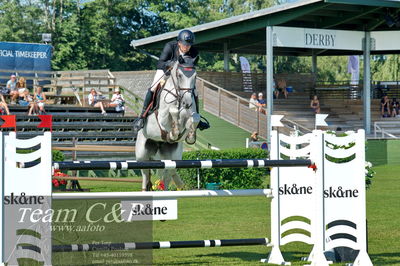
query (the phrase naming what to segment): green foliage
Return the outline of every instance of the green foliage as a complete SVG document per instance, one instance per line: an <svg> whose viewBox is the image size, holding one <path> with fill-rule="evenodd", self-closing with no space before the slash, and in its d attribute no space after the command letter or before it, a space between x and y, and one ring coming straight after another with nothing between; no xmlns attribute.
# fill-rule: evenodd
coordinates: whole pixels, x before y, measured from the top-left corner
<svg viewBox="0 0 400 266"><path fill-rule="evenodd" d="M212 183L217 182L221 183L223 189L246 189L261 188L268 170L264 168L214 168L210 169L180 169L179 173L182 179L188 188L192 189L197 187L197 171L200 171L201 188L205 188L206 183ZM183 157L184 160L195 160L218 159L246 159L267 158L267 151L259 149L250 149L242 148L240 149L233 149L217 151L213 150L204 150L184 152Z"/></svg>
<svg viewBox="0 0 400 266"><path fill-rule="evenodd" d="M0 41L17 42L29 42L34 43L41 42L41 33L51 33L53 50L52 66L54 70L101 69L110 69L114 71L154 69L156 62L148 56L138 53L129 45L131 41L163 33L206 23L254 11L290 1L284 0L169 0L162 1L156 0L95 0L91 1L71 0L40 0L30 1L10 0L0 2ZM318 80L331 82L351 79L347 70L347 56L328 57L321 55L318 59ZM400 55L394 55L382 56L372 56L371 71L373 80L398 80L400 72ZM311 71L311 57L275 56L274 61L274 73L306 73ZM222 71L224 67L222 54L201 51L199 70L216 71ZM259 72L265 71L265 56L255 55L245 55L249 60L252 70ZM239 54L231 54L230 71L240 71ZM158 50L149 52L160 54ZM362 79L362 60L360 72Z"/></svg>
<svg viewBox="0 0 400 266"><path fill-rule="evenodd" d="M65 160L65 156L64 153L58 150L52 150L52 160L55 161L63 161Z"/></svg>

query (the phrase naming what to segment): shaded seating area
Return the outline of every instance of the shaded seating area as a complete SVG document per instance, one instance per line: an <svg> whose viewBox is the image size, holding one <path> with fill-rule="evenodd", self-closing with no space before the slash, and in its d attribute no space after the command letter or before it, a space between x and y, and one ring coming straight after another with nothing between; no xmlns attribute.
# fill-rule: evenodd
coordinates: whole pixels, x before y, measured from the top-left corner
<svg viewBox="0 0 400 266"><path fill-rule="evenodd" d="M74 106L51 105L46 107L47 112L53 116L53 144L58 146L62 145L69 146L73 144L90 144L113 145L133 146L136 136L133 131L132 123L135 117L131 116L125 116L121 113L116 112L114 108L107 108L107 116L100 115L99 108ZM27 116L27 107L23 106L18 106L10 105L10 112L16 115L17 123L17 135L21 138L31 138L45 129L38 129L37 126L40 120L37 116Z"/></svg>

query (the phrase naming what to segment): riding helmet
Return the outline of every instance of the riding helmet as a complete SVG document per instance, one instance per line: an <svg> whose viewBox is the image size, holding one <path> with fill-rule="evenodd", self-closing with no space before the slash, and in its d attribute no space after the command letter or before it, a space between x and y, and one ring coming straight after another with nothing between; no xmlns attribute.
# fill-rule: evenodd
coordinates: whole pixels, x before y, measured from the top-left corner
<svg viewBox="0 0 400 266"><path fill-rule="evenodd" d="M193 45L195 41L195 38L194 33L189 30L185 29L186 30L182 30L178 35L177 40L181 42L182 44L187 45Z"/></svg>

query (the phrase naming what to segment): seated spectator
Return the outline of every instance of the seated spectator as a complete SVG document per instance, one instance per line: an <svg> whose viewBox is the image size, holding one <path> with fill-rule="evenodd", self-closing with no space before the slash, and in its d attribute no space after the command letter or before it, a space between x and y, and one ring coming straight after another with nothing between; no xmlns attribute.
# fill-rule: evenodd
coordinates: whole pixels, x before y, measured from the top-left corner
<svg viewBox="0 0 400 266"><path fill-rule="evenodd" d="M320 112L320 103L317 95L314 95L310 103L310 106L313 110L315 114L319 114Z"/></svg>
<svg viewBox="0 0 400 266"><path fill-rule="evenodd" d="M251 135L250 137L250 141L255 142L259 141L258 132L254 131Z"/></svg>
<svg viewBox="0 0 400 266"><path fill-rule="evenodd" d="M18 89L18 104L22 106L27 106L31 104L32 98L29 94L29 90L28 89L24 89L22 92L22 89Z"/></svg>
<svg viewBox="0 0 400 266"><path fill-rule="evenodd" d="M118 112L122 112L125 110L124 103L125 105L125 101L123 96L120 92L120 89L118 88L116 88L114 93L111 99L111 101L109 105L111 107L115 107L116 111Z"/></svg>
<svg viewBox="0 0 400 266"><path fill-rule="evenodd" d="M7 103L6 102L3 95L1 93L0 95L0 113L2 114L6 113L8 115L10 114Z"/></svg>
<svg viewBox="0 0 400 266"><path fill-rule="evenodd" d="M34 99L29 93L28 90L26 90L28 93L26 93L26 101L28 102L29 108L28 114L29 116L34 115L38 115L39 113L39 109L38 105Z"/></svg>
<svg viewBox="0 0 400 266"><path fill-rule="evenodd" d="M400 115L400 105L396 98L393 98L390 104L391 106L391 115L392 117L396 117L396 116Z"/></svg>
<svg viewBox="0 0 400 266"><path fill-rule="evenodd" d="M285 80L283 79L279 79L276 84L276 88L274 92L275 93L275 97L278 99L280 91L281 93L282 91L286 100L288 98L287 85Z"/></svg>
<svg viewBox="0 0 400 266"><path fill-rule="evenodd" d="M249 101L249 108L255 111L257 111L259 106L259 104L257 100L257 95L256 93L252 93L251 97Z"/></svg>
<svg viewBox="0 0 400 266"><path fill-rule="evenodd" d="M10 80L7 82L6 87L6 91L3 92L8 93L9 93L11 97L11 103L14 104L15 104L15 100L18 96L18 92L16 86L17 84L16 77L15 75L11 75Z"/></svg>
<svg viewBox="0 0 400 266"><path fill-rule="evenodd" d="M100 101L101 97L101 92L97 93L97 91L93 88L92 88L88 97L88 104L93 107L99 107L101 110L103 115L106 115L106 111L105 111L103 103Z"/></svg>
<svg viewBox="0 0 400 266"><path fill-rule="evenodd" d="M24 98L25 96L27 87L26 86L26 81L24 77L20 77L17 82L16 87L18 94L16 97L13 97L13 100L14 102L17 97L20 98ZM29 95L29 90L28 93Z"/></svg>
<svg viewBox="0 0 400 266"><path fill-rule="evenodd" d="M39 108L39 114L46 114L44 107L46 100L46 96L42 90L42 87L40 86L39 85L36 89L34 96L34 101L35 105Z"/></svg>
<svg viewBox="0 0 400 266"><path fill-rule="evenodd" d="M380 110L381 108L381 113L382 117L390 117L391 112L390 107L390 102L387 95L384 95L382 99L381 98Z"/></svg>
<svg viewBox="0 0 400 266"><path fill-rule="evenodd" d="M258 108L259 112L260 112L264 114L266 113L265 109L264 109L266 106L266 102L263 98L263 93L260 92L258 95L258 99L257 99L259 106L259 110Z"/></svg>

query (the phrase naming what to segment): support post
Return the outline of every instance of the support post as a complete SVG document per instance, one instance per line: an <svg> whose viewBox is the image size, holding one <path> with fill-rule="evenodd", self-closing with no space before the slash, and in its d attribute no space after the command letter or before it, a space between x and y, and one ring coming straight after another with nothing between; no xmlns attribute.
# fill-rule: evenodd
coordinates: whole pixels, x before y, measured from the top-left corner
<svg viewBox="0 0 400 266"><path fill-rule="evenodd" d="M224 42L224 48L223 46L224 54L224 70L225 72L229 72L229 58L228 43L226 42Z"/></svg>
<svg viewBox="0 0 400 266"><path fill-rule="evenodd" d="M273 112L273 27L271 26L267 26L266 29L266 67L267 65L266 74L266 88L267 110L267 141L269 147L271 143L271 133L272 129L271 120L271 116Z"/></svg>
<svg viewBox="0 0 400 266"><path fill-rule="evenodd" d="M315 76L317 73L317 56L314 49L312 51L312 72Z"/></svg>
<svg viewBox="0 0 400 266"><path fill-rule="evenodd" d="M371 99L370 95L371 91L371 80L370 59L371 41L370 32L365 32L364 44L363 46L364 52L363 50L364 64L364 71L363 94L363 101L364 117L363 122L364 120L364 127L366 134L370 134L371 132Z"/></svg>

